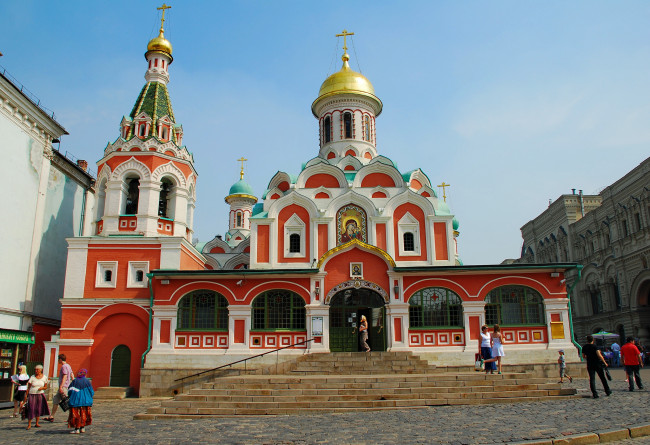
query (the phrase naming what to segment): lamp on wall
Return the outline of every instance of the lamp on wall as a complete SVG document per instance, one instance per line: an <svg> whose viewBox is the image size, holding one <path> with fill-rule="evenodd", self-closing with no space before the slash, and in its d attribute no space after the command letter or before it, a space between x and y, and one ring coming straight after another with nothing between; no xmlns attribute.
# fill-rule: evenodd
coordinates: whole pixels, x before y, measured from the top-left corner
<svg viewBox="0 0 650 445"><path fill-rule="evenodd" d="M320 291L319 282L316 282L315 285L314 293L317 299L318 299L320 295Z"/></svg>
<svg viewBox="0 0 650 445"><path fill-rule="evenodd" d="M399 294L400 289L398 284L395 284L393 289L394 291L394 293L397 297Z"/></svg>

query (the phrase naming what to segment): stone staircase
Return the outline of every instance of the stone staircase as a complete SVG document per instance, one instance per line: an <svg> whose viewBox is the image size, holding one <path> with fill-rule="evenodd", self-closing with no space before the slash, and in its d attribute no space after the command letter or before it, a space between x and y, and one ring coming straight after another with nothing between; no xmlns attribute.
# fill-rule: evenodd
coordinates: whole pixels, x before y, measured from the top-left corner
<svg viewBox="0 0 650 445"><path fill-rule="evenodd" d="M132 387L100 387L95 390L94 399L123 399L131 396L135 393Z"/></svg>
<svg viewBox="0 0 650 445"><path fill-rule="evenodd" d="M536 377L529 373L486 374L477 372L446 372L431 365L410 352L372 352L368 353L340 353L314 354L302 356L285 369L285 374L273 375L241 375L215 379L150 409L145 413L134 416L136 420L152 419L193 418L200 416L309 414L314 413L416 408L431 406L504 403L545 400L551 398L573 397L576 393L575 389L565 389L553 379Z"/></svg>

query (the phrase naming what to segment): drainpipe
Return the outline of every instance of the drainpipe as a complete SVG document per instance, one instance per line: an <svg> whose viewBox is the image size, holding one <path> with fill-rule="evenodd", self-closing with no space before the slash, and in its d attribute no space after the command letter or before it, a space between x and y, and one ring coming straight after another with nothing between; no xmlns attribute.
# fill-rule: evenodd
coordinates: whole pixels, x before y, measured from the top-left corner
<svg viewBox="0 0 650 445"><path fill-rule="evenodd" d="M581 272L584 266L579 264L575 266L578 272L577 278L567 292L567 297L569 300L568 306L568 310L570 325L570 330L571 340L574 345L578 348L579 352L580 361L584 361L584 358L582 356L582 348L580 344L575 341L573 323L571 307L571 298L573 294L573 290L581 278Z"/></svg>
<svg viewBox="0 0 650 445"><path fill-rule="evenodd" d="M147 276L149 280L148 286L150 293L149 318L148 335L148 343L147 348L142 355L141 362L141 368L145 367L144 366L146 356L151 349L152 345L152 313L153 301L154 295L153 297L152 280L153 274L148 272Z"/></svg>

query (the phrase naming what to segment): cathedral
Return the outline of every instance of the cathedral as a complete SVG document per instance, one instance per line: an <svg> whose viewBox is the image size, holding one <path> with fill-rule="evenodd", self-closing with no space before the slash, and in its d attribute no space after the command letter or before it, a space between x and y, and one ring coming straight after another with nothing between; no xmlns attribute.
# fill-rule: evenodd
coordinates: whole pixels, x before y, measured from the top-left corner
<svg viewBox="0 0 650 445"><path fill-rule="evenodd" d="M168 87L173 59L171 43L164 37L164 12L159 35L147 43L144 84L129 114L121 118L117 139L106 146L99 161L92 220L88 233L69 239L60 333L46 343L46 374L55 375L56 354L65 353L73 367L90 369L96 386L131 386L142 395L165 394L178 370L199 372L265 352L283 348L272 360L290 360L298 355L325 352L360 352L358 329L362 315L369 321L369 347L374 351L412 351L439 366L473 364L481 325L501 324L510 363L541 363L557 359L557 350L572 348L568 290L563 275L576 265L569 263L476 266L464 265L458 255L459 224L430 179L441 172L425 172L418 167L402 172L377 144L377 119L384 108L369 79L350 68L346 39L351 34L344 30L341 69L323 80L310 109L320 130L312 158L305 161L300 172L278 172L270 179L266 190L259 194L246 182L242 157L241 177L224 196L229 209L227 232L202 245L191 244L201 150L196 150L196 160L183 143L183 128L174 113Z"/></svg>

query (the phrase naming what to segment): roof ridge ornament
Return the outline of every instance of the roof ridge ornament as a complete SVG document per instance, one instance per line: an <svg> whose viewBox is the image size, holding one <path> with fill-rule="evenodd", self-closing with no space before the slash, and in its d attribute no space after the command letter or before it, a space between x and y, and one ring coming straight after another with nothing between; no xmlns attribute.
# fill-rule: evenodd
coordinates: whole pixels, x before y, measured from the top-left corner
<svg viewBox="0 0 650 445"><path fill-rule="evenodd" d="M354 35L354 32L349 32L345 29L339 34L334 35L337 37L342 37L344 38L344 42L343 46L344 54L342 55L342 59L344 63L343 69L348 68L349 70L349 66L348 62L350 58L349 54L347 52L348 47L347 46L347 36L351 36Z"/></svg>

